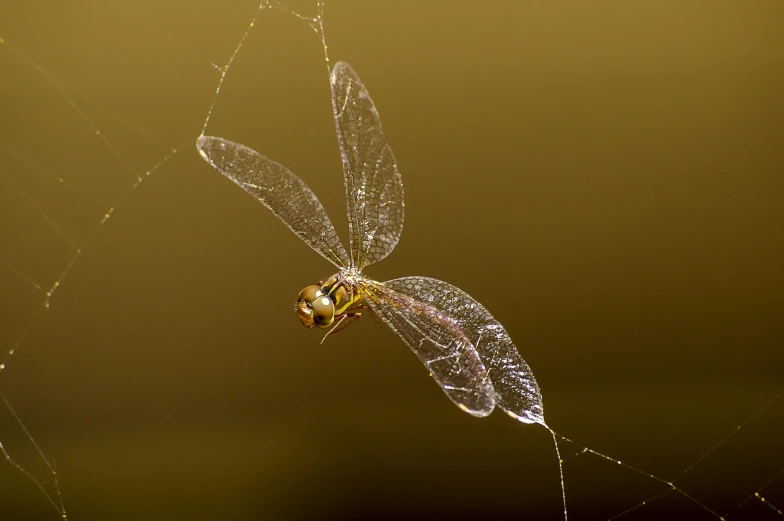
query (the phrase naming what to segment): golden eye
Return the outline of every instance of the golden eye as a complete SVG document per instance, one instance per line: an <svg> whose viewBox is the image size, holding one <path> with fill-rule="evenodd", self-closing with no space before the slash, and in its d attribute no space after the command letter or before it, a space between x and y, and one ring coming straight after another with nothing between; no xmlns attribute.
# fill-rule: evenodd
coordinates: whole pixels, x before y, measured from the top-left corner
<svg viewBox="0 0 784 521"><path fill-rule="evenodd" d="M330 298L322 294L312 301L313 321L315 325L321 328L325 328L331 325L334 320L334 304Z"/></svg>
<svg viewBox="0 0 784 521"><path fill-rule="evenodd" d="M299 294L297 302L304 302L309 305L318 297L322 296L323 294L320 286L316 285L310 285L303 289Z"/></svg>

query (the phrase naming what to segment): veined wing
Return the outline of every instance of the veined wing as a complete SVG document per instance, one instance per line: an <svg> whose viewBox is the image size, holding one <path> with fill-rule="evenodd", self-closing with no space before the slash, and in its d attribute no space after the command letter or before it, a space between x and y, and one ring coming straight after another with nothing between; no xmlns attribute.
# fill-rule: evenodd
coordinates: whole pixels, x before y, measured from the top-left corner
<svg viewBox="0 0 784 521"><path fill-rule="evenodd" d="M396 279L383 283L385 289L421 301L430 308L456 322L462 333L476 350L489 373L495 392L495 405L522 422L544 424L541 394L532 372L517 350L504 328L482 305L460 289L448 283L435 279L415 276ZM369 288L378 292L384 291Z"/></svg>
<svg viewBox="0 0 784 521"><path fill-rule="evenodd" d="M463 410L475 416L482 417L491 414L495 404L495 393L486 368L471 341L456 319L447 315L429 302L421 300L412 292L399 291L395 286L366 279L360 281L360 291L372 309L412 350L424 364L449 398Z"/></svg>
<svg viewBox="0 0 784 521"><path fill-rule="evenodd" d="M383 132L379 115L363 83L347 62L337 62L330 77L333 109L343 165L350 239L350 248L353 265L362 268L386 257L395 247L402 231L404 218L404 203L402 182L394 157Z"/></svg>
<svg viewBox="0 0 784 521"><path fill-rule="evenodd" d="M197 148L204 159L212 166L264 205L301 239L317 252L338 267L348 267L349 257L337 234L335 229L321 203L305 183L284 166L267 158L249 147L217 137L207 136L200 136L197 141Z"/></svg>

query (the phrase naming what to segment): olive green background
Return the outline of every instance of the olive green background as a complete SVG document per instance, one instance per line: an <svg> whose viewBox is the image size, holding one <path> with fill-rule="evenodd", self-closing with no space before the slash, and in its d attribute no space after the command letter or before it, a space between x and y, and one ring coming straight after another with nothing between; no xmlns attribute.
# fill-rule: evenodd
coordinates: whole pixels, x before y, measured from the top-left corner
<svg viewBox="0 0 784 521"><path fill-rule="evenodd" d="M588 454L574 456L585 445L680 485L695 498L728 519L777 519L776 513L755 499L738 506L784 466L784 400L779 398L687 474L682 471L784 388L783 270L784 262L784 8L780 2L336 2L327 4L326 26L330 57L351 62L376 102L406 188L406 225L396 251L366 273L379 280L417 274L448 280L476 297L504 324L539 380L548 424L580 445L562 444L570 519L607 519L667 489L659 482ZM48 290L75 252L11 184L10 178L84 251L55 293L48 315L34 322L0 377L0 387L56 468L69 519L561 519L562 512L557 462L549 432L497 413L481 421L461 412L435 386L420 363L392 333L365 319L319 346L320 334L300 327L292 307L299 290L335 271L263 208L204 163L193 148L220 76L211 63L224 65L255 12L254 1L18 2L0 6L0 36L40 66L140 176L178 146L187 145L127 196L135 178L51 84L8 45L0 45L0 270L3 353L19 339L43 295L6 267L11 266ZM343 237L346 226L340 165L322 51L315 33L288 15L263 12L229 73L207 132L244 143L289 167L317 193ZM58 515L31 481L4 462L0 466L0 520L56 519ZM0 406L0 442L51 491L51 480L8 410ZM671 493L621 519L716 519L690 501ZM769 501L784 508L784 476L762 491ZM115 205L113 217L94 234L103 213ZM293 6L315 15L313 2Z"/></svg>

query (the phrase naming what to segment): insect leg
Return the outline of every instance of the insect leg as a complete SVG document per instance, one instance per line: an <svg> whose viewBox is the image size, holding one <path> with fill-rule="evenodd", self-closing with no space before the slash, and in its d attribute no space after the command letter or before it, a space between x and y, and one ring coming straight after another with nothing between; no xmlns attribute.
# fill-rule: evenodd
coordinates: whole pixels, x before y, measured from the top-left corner
<svg viewBox="0 0 784 521"><path fill-rule="evenodd" d="M323 344L327 337L332 334L340 331L344 329L353 323L362 316L360 312L347 312L342 315L331 329L325 334L320 343Z"/></svg>

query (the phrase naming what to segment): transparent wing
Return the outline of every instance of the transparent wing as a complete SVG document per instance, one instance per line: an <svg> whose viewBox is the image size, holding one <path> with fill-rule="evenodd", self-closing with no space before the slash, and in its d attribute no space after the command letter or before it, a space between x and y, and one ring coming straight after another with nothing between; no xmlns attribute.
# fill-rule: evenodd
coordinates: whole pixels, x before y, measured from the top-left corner
<svg viewBox="0 0 784 521"><path fill-rule="evenodd" d="M421 300L415 292L400 291L384 283L363 279L360 283L360 291L372 309L412 350L424 364L449 398L463 410L475 416L482 417L491 413L495 405L494 390L486 368L468 336L455 319L445 314L429 302Z"/></svg>
<svg viewBox="0 0 784 521"><path fill-rule="evenodd" d="M355 266L362 268L386 257L395 247L402 231L404 218L404 202L402 181L394 157L383 132L379 115L364 85L348 63L338 62L334 66L331 78L332 99L336 128L343 164L349 226L351 256Z"/></svg>
<svg viewBox="0 0 784 521"><path fill-rule="evenodd" d="M304 182L282 165L241 144L232 142L218 137L202 136L197 139L197 148L204 159L217 170L230 179L238 186L257 199L308 245L338 267L348 267L349 257L337 234L335 229L321 203Z"/></svg>
<svg viewBox="0 0 784 521"><path fill-rule="evenodd" d="M475 348L488 371L495 393L495 405L522 422L544 424L541 394L532 372L517 350L504 328L482 305L460 289L443 281L425 277L404 277L383 283L385 289L425 303L431 309L455 322L466 339ZM382 310L381 313L394 314L395 312ZM373 289L378 293L385 291Z"/></svg>

